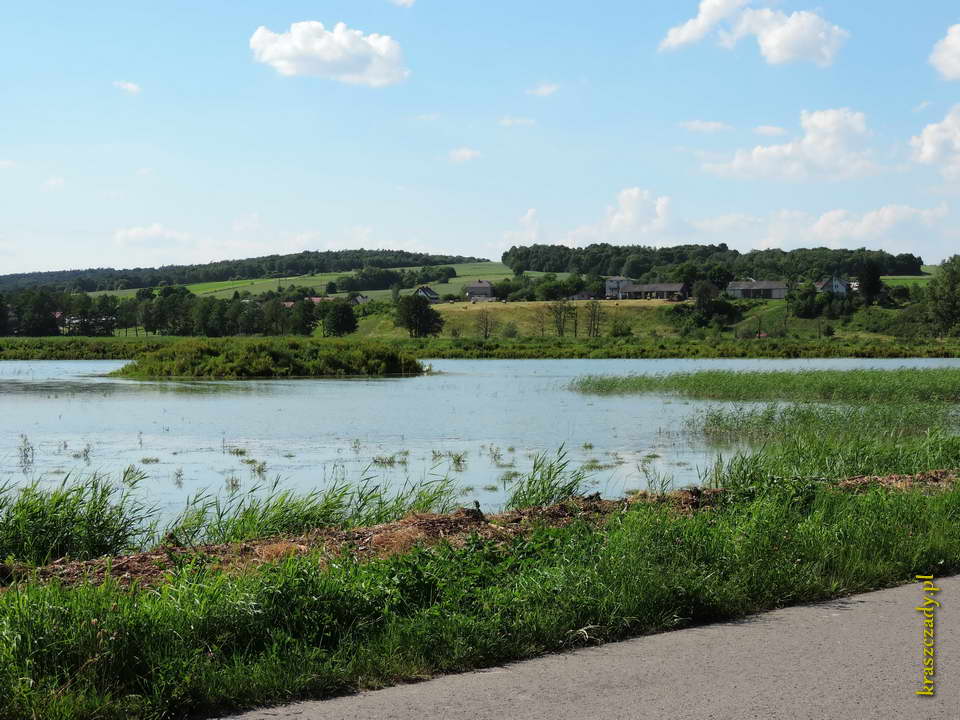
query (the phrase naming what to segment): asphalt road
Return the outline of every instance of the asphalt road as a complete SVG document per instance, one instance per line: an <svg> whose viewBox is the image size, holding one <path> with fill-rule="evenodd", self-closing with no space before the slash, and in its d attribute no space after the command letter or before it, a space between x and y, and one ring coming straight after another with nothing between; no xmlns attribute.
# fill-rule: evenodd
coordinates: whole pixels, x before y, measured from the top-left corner
<svg viewBox="0 0 960 720"><path fill-rule="evenodd" d="M237 720L582 720L593 719L830 720L960 719L960 576L938 580L940 608L936 614L936 697L919 697L913 693L921 687L922 616L913 609L924 601L920 583L815 605L784 609L738 621L676 631L506 666L341 698L256 711L239 716Z"/></svg>

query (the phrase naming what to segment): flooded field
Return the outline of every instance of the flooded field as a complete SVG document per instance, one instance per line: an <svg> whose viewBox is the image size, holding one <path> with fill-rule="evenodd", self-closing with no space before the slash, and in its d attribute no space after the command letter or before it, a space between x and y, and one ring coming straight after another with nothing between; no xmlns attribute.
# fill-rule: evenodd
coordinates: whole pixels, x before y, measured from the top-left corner
<svg viewBox="0 0 960 720"><path fill-rule="evenodd" d="M569 391L569 382L581 375L682 372L706 369L764 370L923 367L959 367L960 360L432 360L433 373L422 377L367 380L275 380L267 381L143 382L103 377L122 361L15 361L0 363L0 482L17 483L37 478L54 483L69 473L117 473L129 465L137 465L151 476L144 488L152 502L176 511L191 493L249 488L279 479L285 488L308 489L339 479L357 481L367 476L391 487L445 473L457 480L466 503L477 498L485 508L498 508L503 501L503 484L510 474L529 470L534 455L564 447L572 464L588 466L597 490L612 497L656 479L680 486L695 483L717 453L736 449L711 446L702 438L683 433L684 420L711 404L667 395L591 396Z"/></svg>

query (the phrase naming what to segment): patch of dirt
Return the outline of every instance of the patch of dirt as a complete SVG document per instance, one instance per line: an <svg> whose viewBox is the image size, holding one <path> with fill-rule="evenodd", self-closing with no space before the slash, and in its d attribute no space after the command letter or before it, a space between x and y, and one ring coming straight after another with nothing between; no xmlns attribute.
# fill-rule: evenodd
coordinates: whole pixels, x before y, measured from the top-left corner
<svg viewBox="0 0 960 720"><path fill-rule="evenodd" d="M65 558L35 569L0 563L0 592L26 580L55 581L70 585L85 583L100 584L109 576L124 585L155 585L161 583L173 569L187 565L195 565L218 571L235 572L318 551L328 559L346 551L361 559L383 557L406 552L419 544L429 546L445 541L460 547L472 536L498 541L507 541L541 526L564 527L580 519L598 523L611 516L625 511L634 503L665 504L682 513L689 514L716 506L724 495L724 490L693 487L661 495L641 492L621 501L602 500L597 494L546 507L531 508L486 516L478 510L463 508L451 514L413 514L397 522L347 530L318 529L298 537L272 538L241 543L182 547L168 544L144 553L79 561ZM912 475L849 478L836 484L840 490L862 492L876 486L900 490L922 487L933 491L946 489L958 480L958 470L935 470Z"/></svg>
<svg viewBox="0 0 960 720"><path fill-rule="evenodd" d="M932 470L912 475L861 476L846 479L838 483L839 488L855 492L863 492L872 487L879 486L894 489L904 490L918 488L933 490L943 490L958 481L958 470Z"/></svg>

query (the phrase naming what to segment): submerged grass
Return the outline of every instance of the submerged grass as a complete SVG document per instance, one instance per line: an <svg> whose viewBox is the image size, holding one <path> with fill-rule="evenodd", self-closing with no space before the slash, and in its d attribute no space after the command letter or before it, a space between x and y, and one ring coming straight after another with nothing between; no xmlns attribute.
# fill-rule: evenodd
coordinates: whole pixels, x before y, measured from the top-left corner
<svg viewBox="0 0 960 720"><path fill-rule="evenodd" d="M845 494L819 485L803 491L774 484L763 494L735 495L715 509L685 515L659 504L638 504L600 528L581 522L562 529L542 529L504 544L475 540L460 548L443 545L361 563L348 555L324 564L315 555L296 557L246 573L228 574L181 567L163 587L124 589L113 584L69 586L32 584L10 589L0 599L0 718L101 719L209 715L307 696L318 697L442 673L484 667L584 644L734 617L761 610L886 586L922 574L942 575L960 570L960 490L955 488L937 495L876 489L863 494Z"/></svg>
<svg viewBox="0 0 960 720"><path fill-rule="evenodd" d="M573 381L572 390L593 394L674 393L697 398L739 401L798 401L915 403L960 401L960 368L935 368L925 369L901 368L893 370L819 370L756 372L724 371L716 370L666 375L586 376Z"/></svg>

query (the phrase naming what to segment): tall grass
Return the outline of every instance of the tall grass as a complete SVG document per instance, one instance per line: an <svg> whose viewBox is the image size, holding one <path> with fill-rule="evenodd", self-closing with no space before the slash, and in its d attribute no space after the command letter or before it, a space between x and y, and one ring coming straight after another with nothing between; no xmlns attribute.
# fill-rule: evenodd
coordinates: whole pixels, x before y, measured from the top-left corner
<svg viewBox="0 0 960 720"><path fill-rule="evenodd" d="M562 446L553 457L543 452L534 456L532 469L526 474L514 477L504 486L509 495L505 506L509 510L552 505L571 498L572 496L582 494L587 478L583 468L571 469L565 450Z"/></svg>
<svg viewBox="0 0 960 720"><path fill-rule="evenodd" d="M0 489L0 558L33 565L43 564L59 558L87 559L104 555L116 555L137 549L151 536L158 511L142 502L136 489L146 476L132 468L127 468L117 484L97 473L82 478L66 476L58 485L49 488L37 481L25 486L3 485Z"/></svg>
<svg viewBox="0 0 960 720"><path fill-rule="evenodd" d="M281 487L278 480L268 487L255 487L246 491L234 491L224 496L199 493L188 500L186 508L165 530L166 539L182 545L215 544L249 541L262 538L296 535L315 529L328 528L346 528L379 524L398 520L413 512L450 512L455 506L458 493L454 482L446 476L430 478L418 483L408 483L396 490L383 487L367 476L354 485L339 479L325 489L316 489L302 495Z"/></svg>
<svg viewBox="0 0 960 720"><path fill-rule="evenodd" d="M960 368L936 368L924 369L902 368L894 370L825 370L754 372L720 371L716 370L664 375L604 376L585 376L574 381L571 387L576 391L593 394L672 393L698 398L740 401L798 401L919 403L960 401Z"/></svg>
<svg viewBox="0 0 960 720"><path fill-rule="evenodd" d="M711 407L700 410L684 420L685 430L690 433L701 434L714 441L749 441L753 442L782 439L799 432L833 433L846 431L861 435L881 433L891 437L923 434L932 429L953 429L957 424L957 408L941 403L879 404L847 406L804 403L795 405L776 403L760 405L739 405L735 407Z"/></svg>
<svg viewBox="0 0 960 720"><path fill-rule="evenodd" d="M441 673L489 666L583 644L745 615L756 611L886 586L922 574L944 575L960 569L960 489L933 496L879 490L851 496L820 487L799 498L789 487L725 503L709 512L684 515L664 506L640 504L599 529L580 523L561 529L543 529L505 544L475 540L460 548L442 545L363 563L346 556L326 564L310 554L234 575L181 567L166 585L155 589L123 589L109 582L102 586L26 585L0 593L0 718L100 719L176 717L224 713L244 707L308 696L317 697Z"/></svg>

